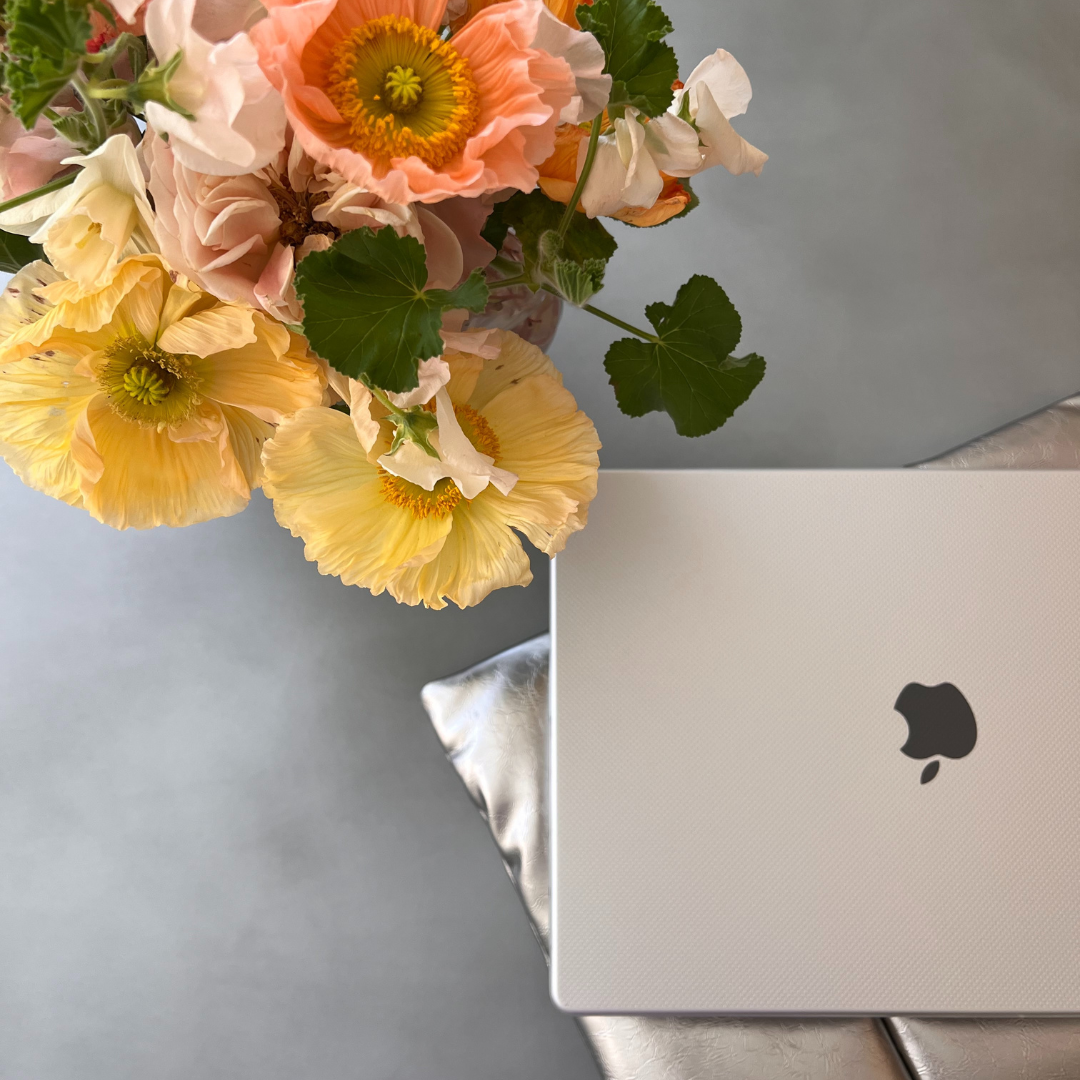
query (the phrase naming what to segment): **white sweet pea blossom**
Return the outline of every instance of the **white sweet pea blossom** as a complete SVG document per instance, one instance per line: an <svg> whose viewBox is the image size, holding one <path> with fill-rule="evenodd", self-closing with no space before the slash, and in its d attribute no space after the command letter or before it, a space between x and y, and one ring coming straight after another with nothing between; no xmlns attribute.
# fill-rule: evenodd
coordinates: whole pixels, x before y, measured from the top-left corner
<svg viewBox="0 0 1080 1080"><path fill-rule="evenodd" d="M157 102L147 103L147 120L158 133L168 135L170 148L183 166L210 175L237 175L258 170L269 164L284 147L286 122L283 102L260 68L256 50L246 33L240 32L217 44L200 35L192 25L197 0L151 0L146 12L145 24L148 41L163 64L181 50L182 60L168 87L174 100L196 118L191 120Z"/></svg>
<svg viewBox="0 0 1080 1080"><path fill-rule="evenodd" d="M569 64L575 79L577 93L560 114L560 122L579 124L598 116L606 106L610 96L612 77L603 73L605 57L602 47L592 34L573 29L554 16L546 6L540 6L538 28L530 47L563 59Z"/></svg>
<svg viewBox="0 0 1080 1080"><path fill-rule="evenodd" d="M745 113L752 96L751 86L746 72L734 57L722 48L699 63L686 80L684 88L676 92L669 114L688 114L699 132L702 146L702 169L721 164L734 175L751 172L758 176L769 157L737 134L729 122L731 118Z"/></svg>
<svg viewBox="0 0 1080 1080"><path fill-rule="evenodd" d="M594 164L581 199L583 208L589 217L610 216L627 207L651 207L664 188L663 172L671 176L684 177L694 175L703 166L698 134L691 125L673 113L666 113L650 120L633 107L627 107L624 118L615 119L612 132L601 136ZM579 162L583 162L586 144L582 141Z"/></svg>
<svg viewBox="0 0 1080 1080"><path fill-rule="evenodd" d="M50 261L55 268L87 289L99 289L107 284L119 262L126 257L158 250L153 229L153 212L146 195L145 181L135 147L126 135L119 134L111 137L91 154L66 157L62 164L83 166L71 185L41 197L30 204L36 212L49 214L30 238L42 244Z"/></svg>
<svg viewBox="0 0 1080 1080"><path fill-rule="evenodd" d="M420 361L418 368L418 386L410 391L399 393L387 393L388 398L399 408L407 409L426 404L449 382L451 376L448 364L439 356Z"/></svg>
<svg viewBox="0 0 1080 1080"><path fill-rule="evenodd" d="M332 368L327 367L328 384L348 406L352 424L358 440L366 453L370 453L380 435L380 423L371 417L370 408L373 398L369 389L360 381L351 379Z"/></svg>
<svg viewBox="0 0 1080 1080"><path fill-rule="evenodd" d="M499 332L493 328L459 331L452 331L444 327L440 332L445 348L449 350L473 355L485 359L496 359L500 353L500 347L495 344L488 344L489 339Z"/></svg>
<svg viewBox="0 0 1080 1080"><path fill-rule="evenodd" d="M506 496L514 488L518 478L515 474L495 467L493 458L475 449L462 429L447 391L441 388L435 395L438 430L429 436L429 441L440 457L434 458L415 442L405 440L394 454L382 455L377 463L388 472L430 491L440 479L451 478L465 499L473 499L490 484Z"/></svg>
<svg viewBox="0 0 1080 1080"><path fill-rule="evenodd" d="M391 454L383 454L377 463L388 472L430 491L442 479L451 478L466 499L473 499L490 484L506 496L519 479L514 473L495 467L494 459L476 449L462 430L446 387L450 379L450 366L441 358L431 358L421 362L418 369L419 387L407 392L386 394L393 404L405 410L434 401L438 429L428 436L429 443L439 456L435 459L414 441L406 440ZM349 380L349 402L354 426L361 443L369 454L379 435L379 425L370 418L371 393L363 385ZM498 357L500 348L487 342L496 331L484 329L476 331L441 331L446 350L476 356L477 362Z"/></svg>
<svg viewBox="0 0 1080 1080"><path fill-rule="evenodd" d="M736 133L728 119L744 113L752 95L749 78L732 55L721 49L701 62L690 75L683 88L676 92L670 110L651 120L628 106L624 118L615 120L611 130L601 137L592 171L580 201L588 217L612 216L629 207L651 207L664 189L662 173L675 178L689 177L715 165L723 165L731 174L759 173L768 157ZM578 172L582 169L588 145L583 139L579 147Z"/></svg>
<svg viewBox="0 0 1080 1080"><path fill-rule="evenodd" d="M490 484L505 495L511 491L519 478L514 473L495 467L493 459L475 449L462 429L446 388L451 376L449 365L440 356L421 361L418 370L419 386L407 392L385 394L393 405L401 409L408 409L434 402L437 427L427 438L438 454L436 459L416 442L405 439L394 453L381 455L376 462L388 472L430 491L442 479L451 478L466 499L473 499ZM348 405L354 430L361 445L369 456L380 437L380 423L371 417L372 393L363 383L331 370L329 374L330 385ZM496 330L482 329L473 331L440 331L446 350L475 356L478 362L498 358L499 346L487 343Z"/></svg>

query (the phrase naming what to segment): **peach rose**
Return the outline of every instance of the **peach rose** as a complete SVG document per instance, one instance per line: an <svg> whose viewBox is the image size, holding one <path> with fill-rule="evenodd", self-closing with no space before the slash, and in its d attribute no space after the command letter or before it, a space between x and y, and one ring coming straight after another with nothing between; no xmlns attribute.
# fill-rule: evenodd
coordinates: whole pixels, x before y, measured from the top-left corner
<svg viewBox="0 0 1080 1080"><path fill-rule="evenodd" d="M187 169L164 141L150 129L142 147L150 172L149 188L156 206L155 226L158 243L168 263L222 300L246 302L289 324L301 321L301 310L293 283L295 265L311 251L325 250L341 233L364 226L378 228L387 225L419 239L427 248L430 287L453 287L466 269L462 248L452 226L423 209L418 213L406 206L388 203L350 183L306 155L297 141L270 166L251 174L224 177ZM475 265L480 220L470 244L471 265Z"/></svg>
<svg viewBox="0 0 1080 1080"><path fill-rule="evenodd" d="M536 165L551 155L558 117L579 93L570 62L534 46L546 11L541 0L510 0L481 11L447 42L439 35L447 0L266 0L270 15L250 30L265 74L280 91L297 138L311 156L352 182L396 203L436 202L455 195L473 197L503 188L534 189L538 176Z"/></svg>

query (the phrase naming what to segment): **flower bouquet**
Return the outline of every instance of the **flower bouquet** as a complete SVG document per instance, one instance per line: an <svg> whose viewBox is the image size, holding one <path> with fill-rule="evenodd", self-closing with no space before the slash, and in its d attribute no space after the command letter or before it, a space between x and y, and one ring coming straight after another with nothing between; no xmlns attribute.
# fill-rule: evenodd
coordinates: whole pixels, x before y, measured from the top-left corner
<svg viewBox="0 0 1080 1080"><path fill-rule="evenodd" d="M700 436L722 425L763 377L760 356L732 357L742 332L739 317L718 283L699 274L645 311L651 329L640 329L592 303L618 244L605 219L651 228L694 211L691 177L718 163L733 173L759 172L767 156L743 140L729 123L751 100L748 77L733 56L719 49L679 82L667 15L651 0L367 0L6 0L0 74L0 268L14 274L0 301L0 453L23 481L117 529L185 525L242 511L258 486L322 572L415 606L475 605L494 589L531 580L519 534L552 555L584 524L596 487L600 440L542 348L507 327L508 297L567 301L627 332L608 349L604 363L621 410L633 416L664 409L682 435Z"/></svg>

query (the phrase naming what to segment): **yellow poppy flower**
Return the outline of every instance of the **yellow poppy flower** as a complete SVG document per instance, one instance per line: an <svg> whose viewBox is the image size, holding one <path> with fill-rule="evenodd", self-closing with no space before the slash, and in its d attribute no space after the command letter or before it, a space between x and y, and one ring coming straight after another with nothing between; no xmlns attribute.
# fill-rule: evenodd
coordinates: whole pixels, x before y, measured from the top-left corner
<svg viewBox="0 0 1080 1080"><path fill-rule="evenodd" d="M490 359L449 350L444 354L451 376L446 388L459 425L475 449L518 478L507 495L490 483L472 500L465 499L451 478L440 479L430 491L382 469L377 459L388 451L394 426L374 403L370 414L380 425L380 437L366 453L351 418L330 408L305 408L281 424L264 448L265 492L273 499L278 522L306 541L305 553L322 571L377 593L388 591L400 602L442 609L448 600L463 608L477 604L494 589L531 582L529 560L514 529L551 556L561 550L570 534L584 527L596 489L599 442L594 426L562 384L561 374L541 351L510 332L496 331L487 340L498 345L498 356Z"/></svg>
<svg viewBox="0 0 1080 1080"><path fill-rule="evenodd" d="M106 287L88 294L44 262L32 263L12 279L0 300L0 453L26 484L73 505L84 507L97 519L116 528L183 525L240 512L261 480L260 448L277 423L296 409L316 405L323 399L325 381L304 340L269 317L244 305L223 303L182 279L177 283L157 255L125 259Z"/></svg>

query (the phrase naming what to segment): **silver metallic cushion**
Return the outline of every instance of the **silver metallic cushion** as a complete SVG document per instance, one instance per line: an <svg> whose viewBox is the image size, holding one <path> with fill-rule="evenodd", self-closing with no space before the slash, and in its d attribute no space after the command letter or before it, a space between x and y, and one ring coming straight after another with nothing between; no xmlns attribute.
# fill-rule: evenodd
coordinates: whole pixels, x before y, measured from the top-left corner
<svg viewBox="0 0 1080 1080"><path fill-rule="evenodd" d="M900 1018L820 1020L648 1017L579 1017L606 1080L809 1080L843 1077L877 1080L1067 1080L1080 1079L1080 1019L955 1020ZM547 819L544 803L549 638L545 634L452 677L427 685L422 698L441 742L489 826L546 957L550 922ZM1080 394L919 466L923 468L1080 468Z"/></svg>

